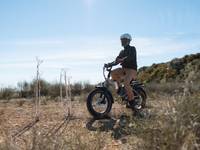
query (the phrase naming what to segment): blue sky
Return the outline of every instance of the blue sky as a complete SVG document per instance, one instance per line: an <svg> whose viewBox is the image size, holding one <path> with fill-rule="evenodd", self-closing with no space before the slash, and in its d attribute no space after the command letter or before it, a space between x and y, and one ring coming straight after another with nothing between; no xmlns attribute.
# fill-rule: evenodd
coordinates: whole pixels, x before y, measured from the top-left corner
<svg viewBox="0 0 200 150"><path fill-rule="evenodd" d="M129 32L133 37L132 45L135 45L137 49L138 61L139 67L149 65L153 63L165 62L177 57L181 57L187 54L200 52L200 13L199 8L200 4L199 0L111 0L0 0L0 82L0 86L15 86L17 82L25 80L30 81L34 78L36 65L35 57L37 56L45 61L41 66L41 77L49 81L59 81L60 68L69 68L68 75L72 77L72 81L88 80L93 83L103 80L102 73L102 69L103 63L114 60L122 48L118 37L123 33Z"/></svg>

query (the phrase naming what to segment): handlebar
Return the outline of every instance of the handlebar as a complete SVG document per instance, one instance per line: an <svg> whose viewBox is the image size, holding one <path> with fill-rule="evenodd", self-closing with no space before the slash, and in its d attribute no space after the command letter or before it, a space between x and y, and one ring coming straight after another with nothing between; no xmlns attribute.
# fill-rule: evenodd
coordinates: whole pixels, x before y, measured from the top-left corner
<svg viewBox="0 0 200 150"><path fill-rule="evenodd" d="M104 65L105 68L109 68L114 66L118 64L116 61L113 61L113 62L105 64Z"/></svg>
<svg viewBox="0 0 200 150"><path fill-rule="evenodd" d="M122 62L120 62L114 61L110 63L104 64L103 71L103 75L105 80L109 78L110 78L110 74L113 66L115 66L119 64L120 63L122 63L126 58L127 60L127 56L122 58L121 59ZM108 74L106 78L105 74L105 68L107 72L108 70Z"/></svg>
<svg viewBox="0 0 200 150"><path fill-rule="evenodd" d="M118 63L115 61L114 61L110 63L104 64L103 71L103 75L105 80L110 77L110 74L113 66L116 66ZM105 68L107 72L108 70L108 73L107 78L105 74Z"/></svg>

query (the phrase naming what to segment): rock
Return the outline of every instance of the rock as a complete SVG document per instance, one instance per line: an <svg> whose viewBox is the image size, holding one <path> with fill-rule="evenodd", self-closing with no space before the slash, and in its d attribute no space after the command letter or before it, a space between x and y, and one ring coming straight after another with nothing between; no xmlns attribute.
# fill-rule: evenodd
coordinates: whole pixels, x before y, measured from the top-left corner
<svg viewBox="0 0 200 150"><path fill-rule="evenodd" d="M0 136L0 144L4 143L4 138Z"/></svg>

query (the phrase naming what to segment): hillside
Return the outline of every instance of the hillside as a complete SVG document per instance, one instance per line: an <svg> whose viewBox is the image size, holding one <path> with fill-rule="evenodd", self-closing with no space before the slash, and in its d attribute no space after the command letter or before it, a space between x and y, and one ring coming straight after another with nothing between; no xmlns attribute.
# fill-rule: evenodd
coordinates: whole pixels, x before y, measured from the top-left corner
<svg viewBox="0 0 200 150"><path fill-rule="evenodd" d="M148 67L143 67L139 69L138 79L143 82L145 83L154 82L158 83L175 82L192 82L190 81L197 82L195 81L199 82L200 80L200 53L195 54L187 55L182 58L176 58L168 62L164 63L154 64Z"/></svg>

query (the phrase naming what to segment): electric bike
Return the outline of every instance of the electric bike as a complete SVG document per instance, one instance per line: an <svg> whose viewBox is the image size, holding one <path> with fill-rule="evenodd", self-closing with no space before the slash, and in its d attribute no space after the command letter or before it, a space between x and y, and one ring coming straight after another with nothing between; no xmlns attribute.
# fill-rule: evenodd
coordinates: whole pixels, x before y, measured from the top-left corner
<svg viewBox="0 0 200 150"><path fill-rule="evenodd" d="M113 105L114 101L111 90L113 88L110 88L116 86L116 82L112 81L111 76L112 67L117 65L116 61L110 63L104 64L103 70L103 74L105 81L98 84L93 91L90 92L87 98L87 108L90 114L95 118L102 118L107 117L112 108L112 103ZM130 83L131 86L134 93L134 100L141 104L141 109L145 107L146 105L147 93L146 95L145 89L143 84L133 80ZM120 84L118 88L117 94L121 97L121 100L125 103L128 108L130 108L129 105L127 96L126 91L123 84ZM107 76L106 74L107 71Z"/></svg>

